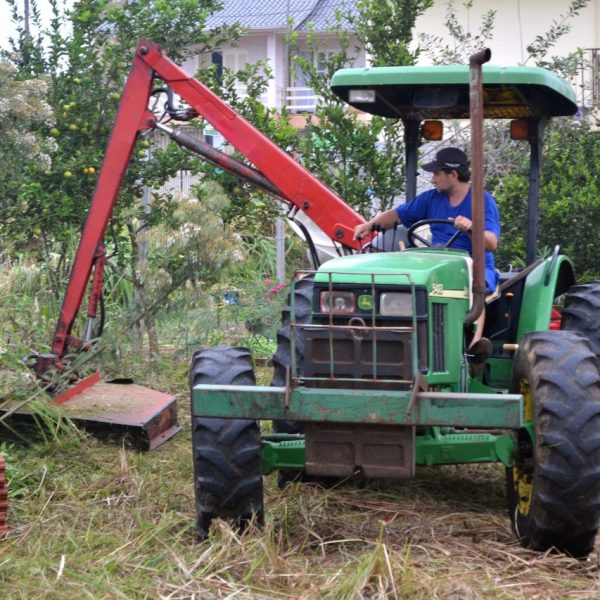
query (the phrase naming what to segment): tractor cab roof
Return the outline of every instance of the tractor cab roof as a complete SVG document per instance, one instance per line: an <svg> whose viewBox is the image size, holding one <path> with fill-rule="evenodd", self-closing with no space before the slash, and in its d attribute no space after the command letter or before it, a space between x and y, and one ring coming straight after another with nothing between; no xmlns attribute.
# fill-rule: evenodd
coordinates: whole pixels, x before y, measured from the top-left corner
<svg viewBox="0 0 600 600"><path fill-rule="evenodd" d="M337 71L331 80L331 88L342 100L362 111L381 116L405 120L458 119L469 118L469 67L465 65L447 66L350 68ZM504 67L484 65L482 69L484 102L484 118L511 119L574 115L578 109L573 88L565 81L547 69L535 67Z"/></svg>

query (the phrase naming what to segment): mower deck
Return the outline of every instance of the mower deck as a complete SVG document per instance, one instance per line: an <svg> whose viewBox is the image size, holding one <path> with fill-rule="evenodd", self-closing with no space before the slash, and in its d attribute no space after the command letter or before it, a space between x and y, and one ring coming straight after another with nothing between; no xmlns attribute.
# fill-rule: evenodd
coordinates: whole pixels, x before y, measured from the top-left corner
<svg viewBox="0 0 600 600"><path fill-rule="evenodd" d="M64 415L99 438L126 438L128 443L141 450L153 450L180 431L181 427L177 421L177 406L175 397L125 380L110 382L101 381L98 373L95 373L62 394L55 397L53 404L58 406ZM32 412L25 406L14 412L19 415L28 415ZM10 406L4 404L1 410L10 410Z"/></svg>

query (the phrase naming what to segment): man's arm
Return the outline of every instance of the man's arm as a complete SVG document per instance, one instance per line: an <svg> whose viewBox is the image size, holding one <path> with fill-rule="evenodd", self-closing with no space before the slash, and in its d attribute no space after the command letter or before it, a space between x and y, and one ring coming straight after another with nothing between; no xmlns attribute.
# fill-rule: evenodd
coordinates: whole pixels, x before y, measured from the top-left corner
<svg viewBox="0 0 600 600"><path fill-rule="evenodd" d="M484 240L485 250L494 252L497 249L498 241L496 234L488 230L484 230ZM454 221L454 226L458 229L466 233L470 236L472 227L472 221L464 216L457 216Z"/></svg>
<svg viewBox="0 0 600 600"><path fill-rule="evenodd" d="M395 208L394 208L379 214L368 222L358 225L354 231L354 239L360 240L363 236L368 234L378 228L382 230L386 230L391 228L395 225L400 223L400 219Z"/></svg>

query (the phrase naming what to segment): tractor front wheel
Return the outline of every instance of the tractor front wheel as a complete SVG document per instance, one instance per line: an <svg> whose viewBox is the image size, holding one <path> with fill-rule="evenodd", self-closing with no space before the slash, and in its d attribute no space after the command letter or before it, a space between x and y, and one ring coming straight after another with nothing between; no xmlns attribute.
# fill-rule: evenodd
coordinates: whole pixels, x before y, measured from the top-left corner
<svg viewBox="0 0 600 600"><path fill-rule="evenodd" d="M206 539L212 519L220 518L232 522L242 530L253 518L260 525L263 521L263 484L261 470L261 443L259 425L255 420L192 417L192 434L197 531L199 539ZM194 354L190 371L190 385L203 384L242 385L255 385L255 377L251 355L246 348L222 346L200 351Z"/></svg>
<svg viewBox="0 0 600 600"><path fill-rule="evenodd" d="M545 551L553 547L578 558L586 557L593 548L600 518L600 379L590 342L578 333L569 331L546 331L527 334L522 341L515 357L511 379L511 392L523 394L525 428L519 431L515 465L507 470L507 492L510 516L514 529L524 546Z"/></svg>

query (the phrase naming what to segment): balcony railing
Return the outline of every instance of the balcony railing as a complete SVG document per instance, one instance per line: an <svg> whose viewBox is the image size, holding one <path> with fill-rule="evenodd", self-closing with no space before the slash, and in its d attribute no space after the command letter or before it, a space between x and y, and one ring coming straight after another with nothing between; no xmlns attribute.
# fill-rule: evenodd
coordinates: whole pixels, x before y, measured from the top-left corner
<svg viewBox="0 0 600 600"><path fill-rule="evenodd" d="M287 91L285 99L285 105L288 110L293 113L303 112L307 112L311 113L315 111L319 98L310 87L299 87L293 86L287 88Z"/></svg>
<svg viewBox="0 0 600 600"><path fill-rule="evenodd" d="M579 106L585 109L597 108L600 104L600 48L589 48L584 51L580 68L574 82L577 92L577 99Z"/></svg>

